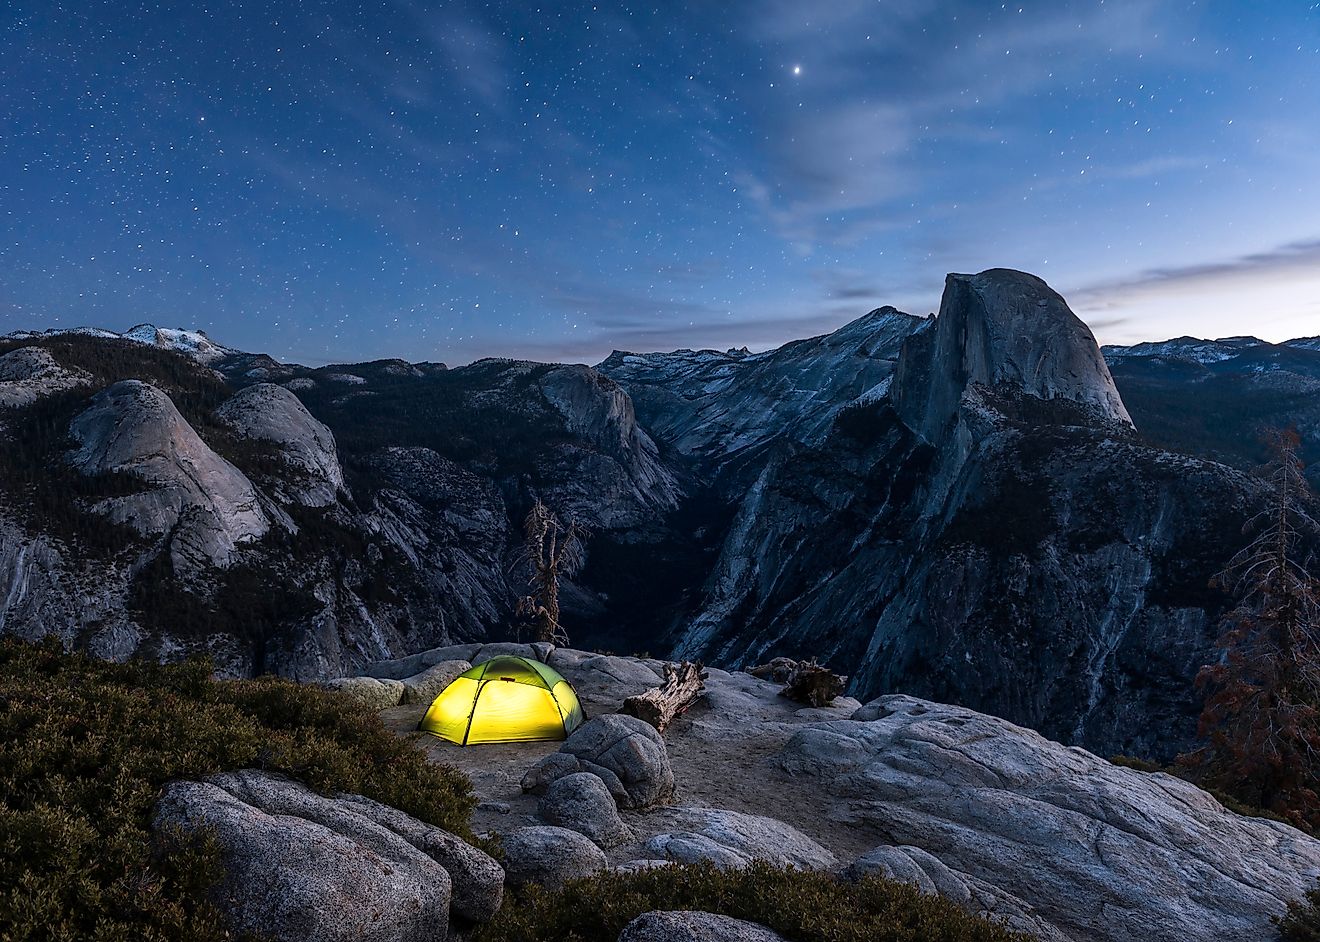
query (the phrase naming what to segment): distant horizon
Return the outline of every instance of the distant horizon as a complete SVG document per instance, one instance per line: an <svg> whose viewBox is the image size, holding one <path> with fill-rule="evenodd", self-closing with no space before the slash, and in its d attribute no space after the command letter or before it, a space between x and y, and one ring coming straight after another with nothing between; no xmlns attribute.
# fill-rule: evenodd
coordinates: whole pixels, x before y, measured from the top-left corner
<svg viewBox="0 0 1320 942"><path fill-rule="evenodd" d="M414 364L430 362L457 368L488 359L527 361L553 364L597 366L615 352L636 355L672 354L686 351L726 353L746 348L749 355L766 353L790 343L826 336L880 309L891 307L903 314L924 319L938 315L937 308L921 315L890 304L881 304L861 311L828 329L792 337L764 346L736 342L718 346L686 344L666 348L644 349L613 348L592 359L548 359L544 357L492 352L462 360L441 355L416 357L386 354L364 358L320 358L281 355L266 349L248 348L232 343L213 329L162 321L138 320L120 329L92 323L38 327L17 327L0 334L0 338L26 332L37 334L52 331L99 330L122 336L138 326L200 333L218 345L245 354L270 356L282 363L316 369L336 365L350 365L390 360L398 360ZM1206 342L1222 342L1239 339L1252 339L1275 346L1320 337L1320 324L1315 324L1316 332L1298 334L1275 340L1252 333L1209 336L1186 333L1121 342L1107 340L1088 322L1099 347L1132 347L1144 344L1158 344L1186 338ZM1085 318L1074 309L1074 313L1086 323Z"/></svg>

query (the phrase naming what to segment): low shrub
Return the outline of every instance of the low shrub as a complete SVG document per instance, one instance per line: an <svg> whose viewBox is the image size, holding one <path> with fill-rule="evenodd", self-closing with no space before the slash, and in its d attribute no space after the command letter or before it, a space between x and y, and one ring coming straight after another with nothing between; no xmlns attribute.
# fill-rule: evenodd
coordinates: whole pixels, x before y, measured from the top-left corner
<svg viewBox="0 0 1320 942"><path fill-rule="evenodd" d="M1302 900L1289 902L1287 912L1281 919L1277 920L1280 942L1320 942L1320 886L1307 892Z"/></svg>
<svg viewBox="0 0 1320 942"><path fill-rule="evenodd" d="M1114 755L1108 760L1115 765L1146 773L1169 772L1167 768L1142 757L1126 755Z"/></svg>
<svg viewBox="0 0 1320 942"><path fill-rule="evenodd" d="M796 942L1027 942L1030 938L968 913L942 897L922 895L914 886L869 877L856 883L844 882L827 873L782 869L760 862L741 870L721 870L709 864L661 867L630 873L607 872L570 883L556 892L534 887L508 896L500 913L476 933L475 942L535 942L552 939L562 942L613 942L625 926L638 915L651 910L700 910L760 923Z"/></svg>
<svg viewBox="0 0 1320 942"><path fill-rule="evenodd" d="M284 680L224 681L213 679L206 661L164 665L138 661L116 664L62 651L55 643L32 644L0 638L0 938L7 940L160 940L202 942L229 938L205 895L218 874L215 847L202 839L163 859L153 859L149 826L154 804L165 781L255 766L287 773L320 790L364 794L470 839L469 816L475 803L468 780L456 770L430 764L416 748L390 734L371 711L330 692Z"/></svg>

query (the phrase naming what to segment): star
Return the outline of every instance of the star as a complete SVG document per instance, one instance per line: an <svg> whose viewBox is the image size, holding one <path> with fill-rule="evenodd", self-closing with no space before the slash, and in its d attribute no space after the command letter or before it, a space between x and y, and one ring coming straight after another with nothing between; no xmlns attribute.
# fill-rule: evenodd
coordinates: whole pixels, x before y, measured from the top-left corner
<svg viewBox="0 0 1320 942"><path fill-rule="evenodd" d="M800 65L794 65L792 68L793 75L798 76L802 73L802 69Z"/></svg>

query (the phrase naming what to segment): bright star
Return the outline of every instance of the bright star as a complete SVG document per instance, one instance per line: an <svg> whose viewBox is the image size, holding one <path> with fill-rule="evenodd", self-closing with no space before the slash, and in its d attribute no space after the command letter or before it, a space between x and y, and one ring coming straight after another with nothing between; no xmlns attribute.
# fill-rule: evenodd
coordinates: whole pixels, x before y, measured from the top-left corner
<svg viewBox="0 0 1320 942"><path fill-rule="evenodd" d="M792 72L795 76L800 75L802 70L800 65L794 65L792 68Z"/></svg>

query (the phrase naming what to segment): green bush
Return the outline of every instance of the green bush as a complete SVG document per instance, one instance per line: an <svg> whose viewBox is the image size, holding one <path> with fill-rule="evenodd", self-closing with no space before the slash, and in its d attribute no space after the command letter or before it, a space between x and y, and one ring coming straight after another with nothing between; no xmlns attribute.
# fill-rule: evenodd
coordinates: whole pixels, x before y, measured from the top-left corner
<svg viewBox="0 0 1320 942"><path fill-rule="evenodd" d="M1320 942L1320 886L1307 892L1303 900L1289 902L1287 913L1278 922L1280 942Z"/></svg>
<svg viewBox="0 0 1320 942"><path fill-rule="evenodd" d="M711 865L661 867L632 873L606 873L569 883L556 893L535 887L508 896L500 913L478 931L474 942L535 942L552 939L562 942L613 942L632 918L651 910L700 910L760 923L797 942L1024 942L1030 938L970 914L942 897L923 895L913 886L870 877L850 884L825 873L778 868L759 862L743 870L721 870Z"/></svg>
<svg viewBox="0 0 1320 942"><path fill-rule="evenodd" d="M62 651L55 643L32 644L0 638L0 938L7 940L161 940L199 942L228 938L204 893L218 875L215 847L203 839L163 859L153 859L149 830L152 809L164 782L250 766L285 772L324 792L339 790L364 794L470 839L468 820L475 802L467 779L458 771L428 763L421 753L383 728L374 713L328 691L283 680L217 681L204 661L168 666L138 661L116 664Z"/></svg>
<svg viewBox="0 0 1320 942"><path fill-rule="evenodd" d="M1172 774L1171 770L1145 758L1137 756L1123 755L1114 755L1108 760L1114 765L1146 773L1166 772Z"/></svg>

